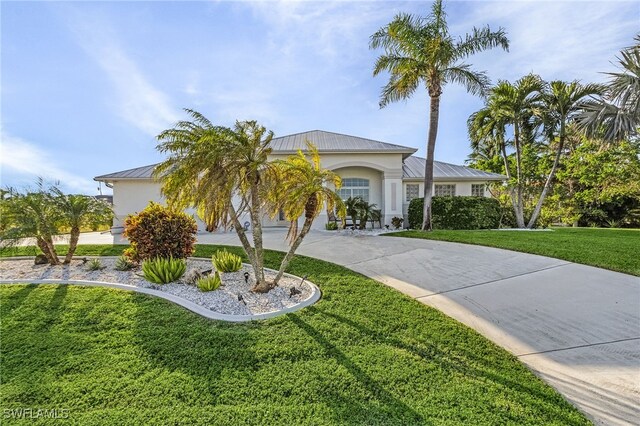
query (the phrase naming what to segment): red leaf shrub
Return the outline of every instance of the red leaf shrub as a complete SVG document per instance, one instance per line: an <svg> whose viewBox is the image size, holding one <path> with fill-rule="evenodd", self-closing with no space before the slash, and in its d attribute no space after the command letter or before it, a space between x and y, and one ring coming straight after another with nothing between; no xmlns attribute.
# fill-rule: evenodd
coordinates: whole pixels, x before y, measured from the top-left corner
<svg viewBox="0 0 640 426"><path fill-rule="evenodd" d="M196 239L197 227L196 221L184 212L175 211L151 201L148 206L138 214L127 216L124 223L124 236L130 241L131 247L123 253L133 261L138 262L159 257L164 258L188 258L193 252Z"/></svg>

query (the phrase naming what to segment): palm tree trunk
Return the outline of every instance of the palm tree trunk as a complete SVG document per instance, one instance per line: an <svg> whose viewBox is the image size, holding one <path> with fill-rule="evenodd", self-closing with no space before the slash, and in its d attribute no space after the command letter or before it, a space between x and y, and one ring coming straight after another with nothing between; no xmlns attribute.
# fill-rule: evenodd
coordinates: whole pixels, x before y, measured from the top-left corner
<svg viewBox="0 0 640 426"><path fill-rule="evenodd" d="M519 127L517 123L515 123L514 128L514 142L516 153L516 198L517 196L515 209L516 223L518 228L525 228L524 213L522 186L521 152L520 148L519 133Z"/></svg>
<svg viewBox="0 0 640 426"><path fill-rule="evenodd" d="M252 290L256 292L267 292L274 286L270 283L267 283L264 276L264 266L262 230L261 219L261 213L259 199L259 190L256 177L252 182L250 197L250 213L253 229L252 233L253 237L255 258L255 268L256 282Z"/></svg>
<svg viewBox="0 0 640 426"><path fill-rule="evenodd" d="M54 266L60 264L55 247L51 238L49 237L38 237L37 240L39 248L43 251L48 260L50 265Z"/></svg>
<svg viewBox="0 0 640 426"><path fill-rule="evenodd" d="M435 144L436 142L438 128L439 110L440 96L438 95L430 97L430 117L427 146L427 153L425 165L424 192L423 221L421 230L425 231L432 231L431 209L433 190L433 168Z"/></svg>
<svg viewBox="0 0 640 426"><path fill-rule="evenodd" d="M229 211L231 216L232 222L237 234L253 268L256 276L257 277L258 266L256 260L255 253L246 235L244 228L240 222L234 207L231 202L229 206Z"/></svg>
<svg viewBox="0 0 640 426"><path fill-rule="evenodd" d="M78 227L72 227L70 233L70 238L69 249L66 255L63 263L68 264L71 262L73 255L77 247L79 238L80 230Z"/></svg>
<svg viewBox="0 0 640 426"><path fill-rule="evenodd" d="M541 211L542 206L546 197L547 193L552 186L553 180L555 176L563 150L565 137L565 126L564 119L561 123L559 143L553 165L551 170L545 182L543 189L527 226L528 228L532 229L536 222Z"/></svg>
<svg viewBox="0 0 640 426"><path fill-rule="evenodd" d="M290 247L290 248L286 255L282 261L278 272L273 282L273 286L276 286L282 277L284 273L295 253L297 249L303 240L310 230L314 219L305 218L305 221L302 228L300 232Z"/></svg>

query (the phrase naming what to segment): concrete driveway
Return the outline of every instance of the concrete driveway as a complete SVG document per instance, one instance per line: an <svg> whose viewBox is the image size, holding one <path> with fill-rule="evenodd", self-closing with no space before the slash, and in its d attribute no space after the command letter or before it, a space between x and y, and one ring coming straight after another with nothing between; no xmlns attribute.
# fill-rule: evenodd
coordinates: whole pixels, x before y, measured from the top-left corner
<svg viewBox="0 0 640 426"><path fill-rule="evenodd" d="M436 308L474 329L515 355L542 378L599 424L638 424L640 417L640 278L624 274L550 258L485 247L453 243L405 238L342 235L320 231L310 233L299 249L298 253L339 264L389 285L425 304ZM264 235L265 247L285 251L284 229L266 229ZM235 233L199 235L198 243L240 245ZM117 243L110 234L84 234L80 244Z"/></svg>

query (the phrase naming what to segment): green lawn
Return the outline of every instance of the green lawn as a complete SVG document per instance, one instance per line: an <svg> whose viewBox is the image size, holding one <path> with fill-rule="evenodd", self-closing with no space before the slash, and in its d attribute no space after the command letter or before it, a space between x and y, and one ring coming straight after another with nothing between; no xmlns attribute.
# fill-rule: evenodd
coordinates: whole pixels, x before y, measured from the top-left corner
<svg viewBox="0 0 640 426"><path fill-rule="evenodd" d="M589 424L588 420L552 389L536 377L513 356L465 326L377 282L333 264L298 256L291 264L290 273L306 275L324 291L319 303L296 313L262 322L232 324L208 320L164 300L125 291L58 285L0 285L1 344L0 407L7 409L21 407L69 409L69 422L84 425L100 424L331 425L448 425L545 424L568 425ZM123 247L81 247L81 254L118 254ZM275 267L282 253L267 252L267 266ZM197 256L210 256L216 247L198 246ZM239 254L235 246L226 249Z"/></svg>
<svg viewBox="0 0 640 426"><path fill-rule="evenodd" d="M559 228L554 228L550 231L539 231L534 232L518 231L475 230L471 231L451 230L436 230L431 232L413 231L407 231L385 234L385 236L430 239L495 247L552 257L570 261L640 276L640 230L636 229Z"/></svg>

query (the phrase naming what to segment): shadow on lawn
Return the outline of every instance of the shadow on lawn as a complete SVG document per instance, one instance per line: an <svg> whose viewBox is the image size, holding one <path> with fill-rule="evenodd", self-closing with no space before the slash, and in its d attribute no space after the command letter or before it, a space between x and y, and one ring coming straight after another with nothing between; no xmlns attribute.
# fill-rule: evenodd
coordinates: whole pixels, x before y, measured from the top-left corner
<svg viewBox="0 0 640 426"><path fill-rule="evenodd" d="M443 351L435 345L423 339L420 343L426 347L421 347L416 344L408 343L400 339L375 330L341 315L330 312L325 309L313 306L306 309L336 320L347 325L377 342L407 351L423 359L432 361L437 360L441 367L448 370L453 370L460 374L483 381L489 381L511 391L515 391L523 397L527 397L528 402L535 404L542 409L557 405L563 405L567 402L558 394L542 391L546 386L541 383L539 387L528 386L506 376L494 373L496 366L492 364L484 357L458 347L455 355ZM553 420L561 420L563 424L572 425L584 424L584 422L563 415L563 411L558 410ZM518 417L512 417L512 421L518 421Z"/></svg>

